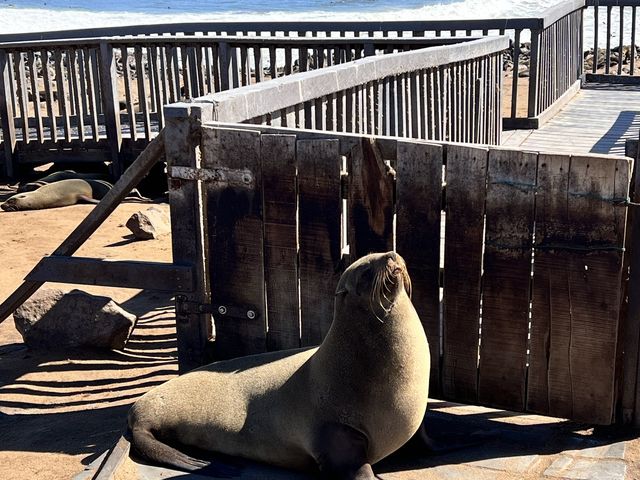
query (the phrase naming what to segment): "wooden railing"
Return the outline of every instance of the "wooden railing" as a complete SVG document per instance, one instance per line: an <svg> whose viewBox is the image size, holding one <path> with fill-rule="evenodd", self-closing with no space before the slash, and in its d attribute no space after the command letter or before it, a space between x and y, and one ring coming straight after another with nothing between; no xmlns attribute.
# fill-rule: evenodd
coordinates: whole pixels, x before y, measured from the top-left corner
<svg viewBox="0 0 640 480"><path fill-rule="evenodd" d="M590 32L593 39L591 55L586 69L590 74L587 78L597 81L624 81L623 77L638 77L636 70L638 52L637 47L637 18L637 8L640 4L640 0L587 0L586 2L589 19L593 18L593 26ZM604 48L600 47L604 42ZM610 76L605 78L601 75Z"/></svg>
<svg viewBox="0 0 640 480"><path fill-rule="evenodd" d="M0 116L4 143L5 173L11 177L14 167L14 157L20 152L29 152L32 159L35 152L53 148L77 148L88 149L109 143L113 165L119 166L124 149L140 150L164 125L162 106L167 104L294 73L350 61L364 56L398 52L434 45L458 43L470 39L432 38L340 38L216 37L208 36L194 37L181 35L168 37L129 37L17 42L5 44L0 50ZM104 161L105 156L95 155L93 160Z"/></svg>
<svg viewBox="0 0 640 480"><path fill-rule="evenodd" d="M486 144L500 144L501 126L501 55L508 46L507 37L492 37L470 41L460 45L440 46L389 55L364 58L353 62L289 76L273 81L244 87L195 99L194 102L212 106L213 119L225 122L243 122L319 130Z"/></svg>

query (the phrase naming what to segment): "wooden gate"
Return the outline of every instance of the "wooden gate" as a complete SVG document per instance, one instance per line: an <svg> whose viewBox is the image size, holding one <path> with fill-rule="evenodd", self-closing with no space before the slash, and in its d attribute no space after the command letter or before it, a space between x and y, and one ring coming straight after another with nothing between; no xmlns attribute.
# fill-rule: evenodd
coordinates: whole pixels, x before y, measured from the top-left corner
<svg viewBox="0 0 640 480"><path fill-rule="evenodd" d="M335 284L347 263L369 252L394 249L406 258L414 287L413 302L423 322L432 351L431 395L453 400L564 417L600 424L613 422L621 369L617 367L624 243L631 160L605 156L565 156L492 148L278 129L266 127L230 128L213 124L201 127L199 145L195 146L189 164L170 166L176 262L195 254L202 246L201 293L178 299L181 363L190 353L195 364L204 349L218 359L320 343L331 322ZM210 348L205 347L207 338L215 340Z"/></svg>

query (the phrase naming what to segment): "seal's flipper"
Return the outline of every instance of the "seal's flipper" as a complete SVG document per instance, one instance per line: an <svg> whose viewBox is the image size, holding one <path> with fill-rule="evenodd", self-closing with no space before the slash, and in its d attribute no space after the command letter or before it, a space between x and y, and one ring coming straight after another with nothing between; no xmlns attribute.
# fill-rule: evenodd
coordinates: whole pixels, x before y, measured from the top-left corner
<svg viewBox="0 0 640 480"><path fill-rule="evenodd" d="M191 457L157 440L150 431L142 428L136 428L131 431L132 440L132 444L134 451L144 458L155 463L161 464L187 471L196 471L210 466L210 462Z"/></svg>
<svg viewBox="0 0 640 480"><path fill-rule="evenodd" d="M100 200L95 199L84 195L79 195L78 197L78 201L79 200L86 203L96 204L100 203Z"/></svg>
<svg viewBox="0 0 640 480"><path fill-rule="evenodd" d="M367 461L368 438L361 432L344 424L328 424L323 427L317 440L317 449L316 460L323 477L332 479L353 480L368 480L377 478L374 474L370 465Z"/></svg>

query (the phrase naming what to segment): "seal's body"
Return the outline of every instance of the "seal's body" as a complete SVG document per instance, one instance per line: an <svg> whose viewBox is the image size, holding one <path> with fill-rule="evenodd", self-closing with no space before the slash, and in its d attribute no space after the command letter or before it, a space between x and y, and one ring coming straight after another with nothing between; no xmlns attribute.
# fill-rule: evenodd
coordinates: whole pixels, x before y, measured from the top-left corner
<svg viewBox="0 0 640 480"><path fill-rule="evenodd" d="M54 172L42 178L20 185L17 190L18 193L26 192L36 190L45 185L64 180L72 179L95 180L105 180L105 175L94 173L79 173L72 170L64 170L60 171Z"/></svg>
<svg viewBox="0 0 640 480"><path fill-rule="evenodd" d="M66 179L43 185L36 190L19 193L11 197L0 206L3 210L10 211L43 209L73 205L80 202L98 203L113 186L109 183L102 180L80 179Z"/></svg>
<svg viewBox="0 0 640 480"><path fill-rule="evenodd" d="M429 349L422 325L409 298L410 282L402 258L392 252L385 254L373 254L358 260L345 271L337 287L334 318L331 328L320 347L267 353L214 363L172 380L148 392L132 408L128 417L134 450L150 460L189 470L197 469L208 463L187 456L164 443L179 444L302 470L321 470L332 478L374 478L370 466L402 446L419 428L426 410L429 374Z"/></svg>

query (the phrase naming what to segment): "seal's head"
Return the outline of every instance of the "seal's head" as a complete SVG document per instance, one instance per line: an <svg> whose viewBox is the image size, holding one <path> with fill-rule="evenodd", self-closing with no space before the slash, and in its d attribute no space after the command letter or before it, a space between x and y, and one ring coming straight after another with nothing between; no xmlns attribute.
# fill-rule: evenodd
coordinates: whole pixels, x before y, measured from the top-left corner
<svg viewBox="0 0 640 480"><path fill-rule="evenodd" d="M11 197L6 201L0 205L0 209L1 208L6 211L11 211L28 210L41 208L32 202L32 198L29 191L24 193L20 193Z"/></svg>
<svg viewBox="0 0 640 480"><path fill-rule="evenodd" d="M383 321L402 294L411 295L411 283L404 260L399 254L392 252L370 254L359 259L348 267L343 274L339 282L335 293L338 301L354 301L372 312L378 320Z"/></svg>

